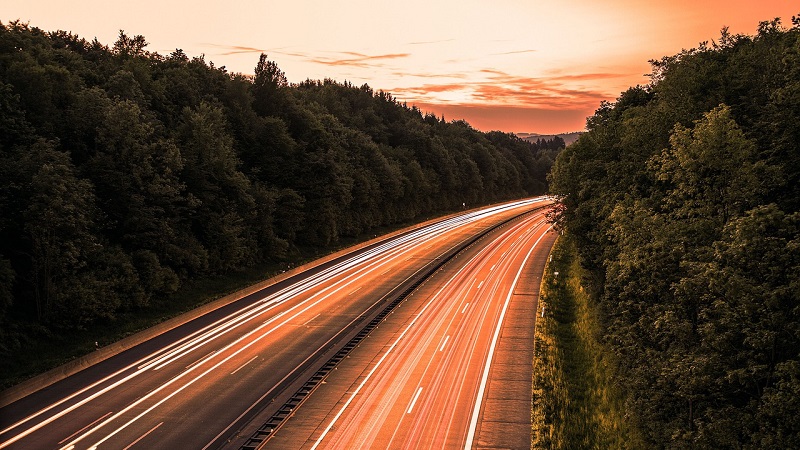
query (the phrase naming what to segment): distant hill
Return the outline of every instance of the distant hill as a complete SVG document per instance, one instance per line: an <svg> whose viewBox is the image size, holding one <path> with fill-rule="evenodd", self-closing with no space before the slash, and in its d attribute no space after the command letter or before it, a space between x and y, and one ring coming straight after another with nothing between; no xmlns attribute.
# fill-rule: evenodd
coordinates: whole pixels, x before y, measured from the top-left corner
<svg viewBox="0 0 800 450"><path fill-rule="evenodd" d="M529 141L534 143L538 140L550 140L557 136L562 138L565 141L566 145L569 145L577 140L584 132L579 131L575 132L556 134L549 134L549 135L534 133L516 133L516 135L524 140Z"/></svg>

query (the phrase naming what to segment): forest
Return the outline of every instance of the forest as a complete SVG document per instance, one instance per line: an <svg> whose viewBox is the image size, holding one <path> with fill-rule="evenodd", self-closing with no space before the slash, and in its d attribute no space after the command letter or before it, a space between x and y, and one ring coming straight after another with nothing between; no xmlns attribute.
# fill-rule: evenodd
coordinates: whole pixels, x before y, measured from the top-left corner
<svg viewBox="0 0 800 450"><path fill-rule="evenodd" d="M378 228L396 226L432 215L546 192L546 177L560 148L552 142L529 143L509 133L477 131L464 121L448 121L400 102L388 93L329 79L291 84L276 63L261 54L252 76L235 73L177 49L168 55L149 52L144 36L121 33L112 47L62 31L48 32L17 21L0 25L0 353L20 351L30 334L64 334L117 320L121 313L134 314L171 295L192 280L223 275L267 261L296 261L300 248L330 249L343 238L358 238Z"/></svg>
<svg viewBox="0 0 800 450"><path fill-rule="evenodd" d="M588 270L583 281L599 314L601 326L598 338L613 361L614 383L624 394L626 418L640 430L648 448L693 449L759 449L800 448L800 184L800 17L794 17L790 28L776 20L762 22L754 36L730 34L725 28L718 39L652 62L651 84L629 88L613 103L604 103L587 122L588 132L557 156L550 178L552 192L562 200L556 223L577 243L582 265Z"/></svg>

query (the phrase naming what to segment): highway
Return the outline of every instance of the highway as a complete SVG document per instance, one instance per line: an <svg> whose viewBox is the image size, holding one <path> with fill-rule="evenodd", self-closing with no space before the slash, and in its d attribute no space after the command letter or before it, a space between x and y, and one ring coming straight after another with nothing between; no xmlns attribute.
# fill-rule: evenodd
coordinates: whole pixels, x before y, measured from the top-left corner
<svg viewBox="0 0 800 450"><path fill-rule="evenodd" d="M524 212L550 204L548 199L541 198L505 204L457 215L395 237L318 266L183 325L32 394L0 409L0 448L115 449L142 448L237 448L266 418L271 417L298 388L390 301L393 294L442 257L490 228ZM525 228L538 230L516 235L527 240L528 249L511 245L512 236L502 253L493 239L484 238L446 265L397 309L404 311L435 283L443 283L440 291L406 334L415 336L423 323L428 333L451 333L448 342L435 342L449 355L468 364L459 370L474 372L474 365L484 367L478 389L491 394L491 354L500 356L491 342L498 342L498 326L475 326L483 322L497 324L513 307L483 307L489 297L511 286L507 271L520 262L521 252L530 250L532 236L547 228L528 219ZM443 374L453 371L431 367L421 372L426 378L408 378L404 385L393 385L399 400L410 390L417 399L412 411L427 411L434 391L440 399L448 399L443 388L452 381ZM485 263L446 282L439 275L454 268L484 245L494 251L482 250L474 261L494 258L496 267L487 273ZM448 303L450 309L463 308L472 325L450 324L455 328L431 328ZM423 423L414 422L425 436L418 437L397 433L389 442L408 442L443 438L432 418ZM489 404L473 399L468 421L481 423ZM467 288L480 293L466 308L450 299ZM333 422L321 440L338 436L339 422ZM434 348L430 346L412 353L423 359ZM357 433L346 433L341 439L366 439ZM403 369L407 378L421 368ZM519 229L516 221L500 229ZM465 392L475 389L471 383L463 382ZM548 237L535 247L543 250ZM507 273L499 278L492 275L493 271ZM394 417L393 409L380 417ZM480 437L479 425L471 435ZM369 437L379 443L386 438ZM340 416L353 413L346 408ZM396 347L408 345L404 339ZM309 396L309 407L316 396Z"/></svg>
<svg viewBox="0 0 800 450"><path fill-rule="evenodd" d="M439 272L416 291L329 376L326 381L266 443L265 448L351 449L356 448L416 449L421 448L463 449L478 448L530 448L531 371L533 350L533 333L540 278L555 235L540 212L494 232Z"/></svg>

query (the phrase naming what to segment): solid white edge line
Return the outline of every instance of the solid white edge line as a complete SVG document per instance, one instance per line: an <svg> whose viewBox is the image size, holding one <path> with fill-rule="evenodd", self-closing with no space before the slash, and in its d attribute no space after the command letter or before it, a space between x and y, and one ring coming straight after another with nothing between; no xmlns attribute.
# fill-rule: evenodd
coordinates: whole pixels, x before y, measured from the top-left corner
<svg viewBox="0 0 800 450"><path fill-rule="evenodd" d="M416 323L417 321L433 303L437 300L439 296L447 287L446 285L440 288L429 300L421 310L416 314L408 325L386 351L363 379L344 404L322 432L310 449L315 450L321 443L345 411L378 369L382 363ZM472 261L478 256L476 255L461 268L453 277L456 277L469 266Z"/></svg>
<svg viewBox="0 0 800 450"><path fill-rule="evenodd" d="M232 372L230 374L232 375L236 373L243 368L253 361L259 357L259 355L257 355L255 356L240 366Z"/></svg>
<svg viewBox="0 0 800 450"><path fill-rule="evenodd" d="M470 450L474 441L478 418L482 404L484 394L492 361L504 318L511 298L521 275L526 265L529 258L538 244L549 231L552 227L550 226L536 241L527 254L521 265L519 270L516 275L505 302L493 336L486 362L484 368L475 404L473 410L467 437L464 447L465 450Z"/></svg>
<svg viewBox="0 0 800 450"><path fill-rule="evenodd" d="M143 439L162 425L163 425L164 422L162 421L134 441L123 449L123 450L127 450Z"/></svg>

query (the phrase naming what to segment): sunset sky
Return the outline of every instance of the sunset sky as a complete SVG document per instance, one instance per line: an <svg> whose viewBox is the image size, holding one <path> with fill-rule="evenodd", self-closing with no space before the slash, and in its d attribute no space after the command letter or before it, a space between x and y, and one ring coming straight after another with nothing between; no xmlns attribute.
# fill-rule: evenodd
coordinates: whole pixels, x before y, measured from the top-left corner
<svg viewBox="0 0 800 450"><path fill-rule="evenodd" d="M659 1L623 0L502 0L493 2L469 0L407 0L399 3L380 0L323 1L297 0L286 1L260 0L208 1L196 0L80 1L4 0L0 18L5 23L17 19L45 30L64 30L111 45L122 28L129 35L142 34L150 44L146 49L166 55L179 47L191 57L204 54L206 59L233 72L252 74L261 51L278 63L290 82L329 78L389 91L397 98L448 119L465 119L477 129L491 131L554 133L583 130L586 117L592 114L602 100L612 101L629 86L648 83L649 61L719 38L720 29L727 25L732 33L754 34L759 21L780 17L790 27L792 15L800 15L800 3L796 0L681 0Z"/></svg>

